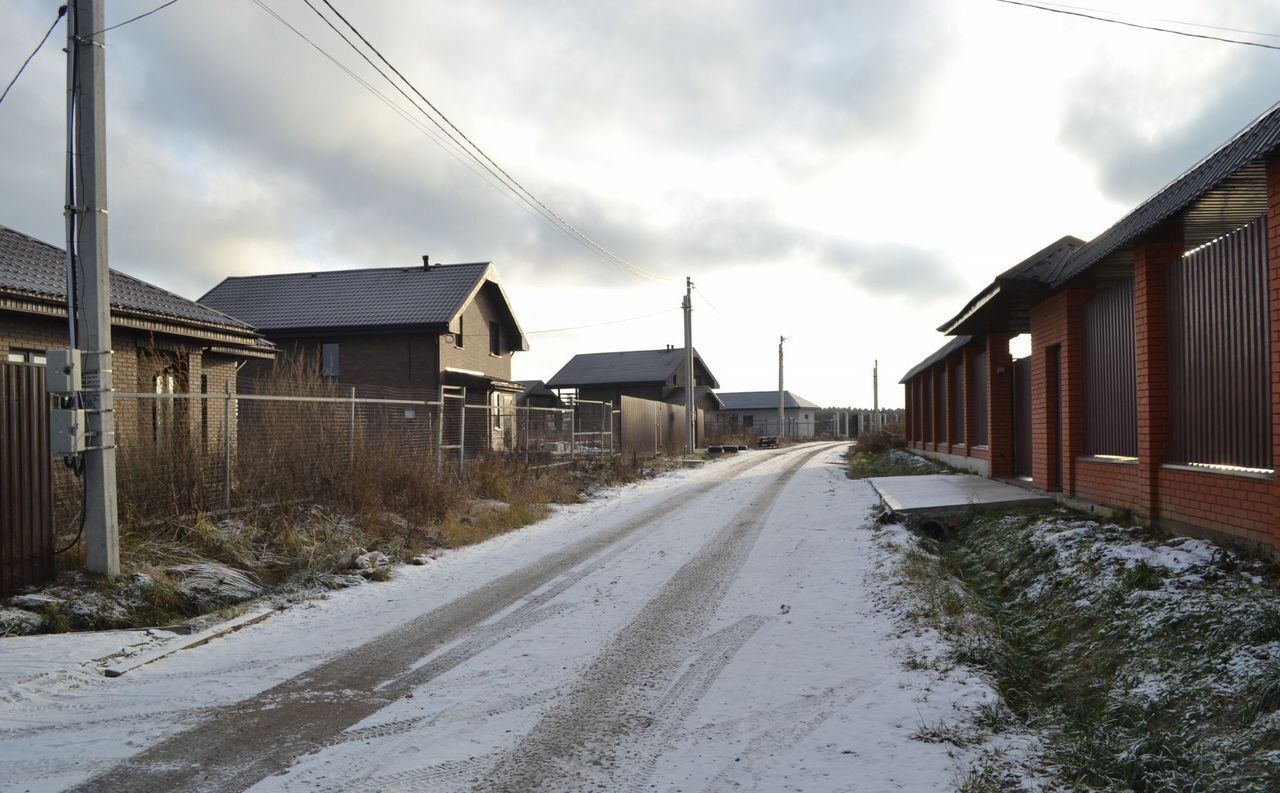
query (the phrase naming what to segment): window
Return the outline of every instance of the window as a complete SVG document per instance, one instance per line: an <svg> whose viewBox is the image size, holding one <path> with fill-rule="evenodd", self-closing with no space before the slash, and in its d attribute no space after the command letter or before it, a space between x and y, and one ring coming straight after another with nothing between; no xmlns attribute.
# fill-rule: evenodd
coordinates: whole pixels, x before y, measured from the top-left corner
<svg viewBox="0 0 1280 793"><path fill-rule="evenodd" d="M167 397L154 400L153 407L153 419L154 439L160 443L166 443L172 440L175 423L175 400L171 397L177 390L177 384L178 378L176 370L169 368L156 374L153 380L155 394Z"/></svg>
<svg viewBox="0 0 1280 793"><path fill-rule="evenodd" d="M46 364L46 356L44 352L32 350L12 349L8 352L6 361L16 363L30 363L42 365Z"/></svg>
<svg viewBox="0 0 1280 793"><path fill-rule="evenodd" d="M503 407L503 395L499 392L495 392L491 394L491 410L493 417L493 429L502 429Z"/></svg>
<svg viewBox="0 0 1280 793"><path fill-rule="evenodd" d="M465 333L464 332L464 318L460 316L458 320L458 331L455 337L455 345L459 350L464 348Z"/></svg>
<svg viewBox="0 0 1280 793"><path fill-rule="evenodd" d="M329 377L337 377L340 373L340 349L338 343L326 343L322 345L322 375Z"/></svg>
<svg viewBox="0 0 1280 793"><path fill-rule="evenodd" d="M744 415L742 418L742 423L744 427L748 428L753 427L754 421L754 415Z"/></svg>
<svg viewBox="0 0 1280 793"><path fill-rule="evenodd" d="M499 323L492 320L489 324L489 339L490 355L499 356L502 354L501 331Z"/></svg>

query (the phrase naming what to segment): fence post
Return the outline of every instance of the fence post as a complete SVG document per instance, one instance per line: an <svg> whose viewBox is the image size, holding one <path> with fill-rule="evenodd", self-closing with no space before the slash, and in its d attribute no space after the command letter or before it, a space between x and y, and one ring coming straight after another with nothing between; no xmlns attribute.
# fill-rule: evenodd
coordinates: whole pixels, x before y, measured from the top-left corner
<svg viewBox="0 0 1280 793"><path fill-rule="evenodd" d="M570 409L570 445L571 463L576 462L576 421L577 403L575 401Z"/></svg>
<svg viewBox="0 0 1280 793"><path fill-rule="evenodd" d="M437 437L436 456L436 474L438 479L442 473L442 456L444 435L443 433L445 412L444 407L445 400L444 395L444 387L442 383L438 389L438 404L436 433Z"/></svg>
<svg viewBox="0 0 1280 793"><path fill-rule="evenodd" d="M231 384L229 380L224 385L224 437L223 441L224 459L224 510L229 512L231 507L232 472L231 415Z"/></svg>
<svg viewBox="0 0 1280 793"><path fill-rule="evenodd" d="M356 417L356 387L351 385L350 392L349 428L349 468L354 470L355 447Z"/></svg>
<svg viewBox="0 0 1280 793"><path fill-rule="evenodd" d="M461 389L460 432L459 457L459 477L463 476L465 469L465 447L466 425L467 390L464 385Z"/></svg>

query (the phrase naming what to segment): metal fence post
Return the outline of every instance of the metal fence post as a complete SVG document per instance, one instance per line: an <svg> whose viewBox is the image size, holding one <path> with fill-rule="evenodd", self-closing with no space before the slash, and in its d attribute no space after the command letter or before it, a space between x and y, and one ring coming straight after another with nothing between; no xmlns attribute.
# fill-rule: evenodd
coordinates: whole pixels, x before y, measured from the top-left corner
<svg viewBox="0 0 1280 793"><path fill-rule="evenodd" d="M575 401L570 410L570 455L571 463L576 461L576 444L577 424L576 420L577 404Z"/></svg>
<svg viewBox="0 0 1280 793"><path fill-rule="evenodd" d="M350 390L349 431L349 467L354 471L355 455L356 410L356 387L352 386Z"/></svg>
<svg viewBox="0 0 1280 793"><path fill-rule="evenodd" d="M444 386L440 385L438 391L439 397L436 433L437 437L436 456L436 474L439 479L442 473L442 460L444 433L444 420L445 414L444 405L445 401L444 392Z"/></svg>
<svg viewBox="0 0 1280 793"><path fill-rule="evenodd" d="M464 385L461 389L460 432L459 455L459 475L462 476L465 469L466 460L465 451L467 393L467 389Z"/></svg>
<svg viewBox="0 0 1280 793"><path fill-rule="evenodd" d="M231 384L229 380L224 385L224 437L223 441L224 459L224 510L229 512L231 508L232 472L231 415Z"/></svg>

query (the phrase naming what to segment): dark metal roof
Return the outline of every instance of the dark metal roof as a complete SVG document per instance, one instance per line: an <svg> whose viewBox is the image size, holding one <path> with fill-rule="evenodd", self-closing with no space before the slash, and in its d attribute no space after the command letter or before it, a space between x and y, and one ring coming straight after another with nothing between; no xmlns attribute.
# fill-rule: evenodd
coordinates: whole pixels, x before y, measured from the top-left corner
<svg viewBox="0 0 1280 793"><path fill-rule="evenodd" d="M937 363L945 359L955 352L975 341L975 336L962 335L953 338L932 354L919 363L909 371L900 379L899 383L904 384Z"/></svg>
<svg viewBox="0 0 1280 793"><path fill-rule="evenodd" d="M66 255L65 250L0 225L0 291L16 295L66 303ZM116 310L169 318L232 329L242 333L252 329L243 321L113 269L110 273L111 307Z"/></svg>
<svg viewBox="0 0 1280 793"><path fill-rule="evenodd" d="M1265 175L1262 158L1280 146L1280 106L1279 102L1231 139L1174 180L1107 230L1092 240L1062 264L1051 280L1051 286L1056 288L1182 212L1191 233L1185 237L1188 248L1210 241L1245 224L1266 210Z"/></svg>
<svg viewBox="0 0 1280 793"><path fill-rule="evenodd" d="M724 410L776 410L778 406L778 393L776 389L771 391L721 392L719 396L724 405ZM820 409L819 405L792 393L788 390L784 390L783 394L785 409Z"/></svg>
<svg viewBox="0 0 1280 793"><path fill-rule="evenodd" d="M997 276L993 283L969 301L961 311L938 328L941 333L983 333L993 330L1010 330L1021 333L1029 323L1029 308L1034 299L1045 291L1045 287L1066 260L1085 243L1075 236L1064 236Z"/></svg>
<svg viewBox="0 0 1280 793"><path fill-rule="evenodd" d="M695 402L701 401L704 396L709 396L717 404L720 409L723 409L724 403L713 389L707 386L699 386L695 388ZM682 406L686 404L686 390L683 388L679 388L663 400L668 403Z"/></svg>
<svg viewBox="0 0 1280 793"><path fill-rule="evenodd" d="M486 281L502 292L489 262L424 266L420 267L373 268L228 278L208 292L200 301L246 321L263 332L318 328L337 329L449 326ZM522 349L528 346L521 331ZM509 313L511 305L501 295ZM519 327L512 314L511 321L518 331Z"/></svg>
<svg viewBox="0 0 1280 793"><path fill-rule="evenodd" d="M664 383L684 365L684 347L668 349L577 354L546 383L553 388L573 388L587 385L653 383ZM704 383L712 388L719 388L718 383L695 348L693 352L695 366L704 374Z"/></svg>

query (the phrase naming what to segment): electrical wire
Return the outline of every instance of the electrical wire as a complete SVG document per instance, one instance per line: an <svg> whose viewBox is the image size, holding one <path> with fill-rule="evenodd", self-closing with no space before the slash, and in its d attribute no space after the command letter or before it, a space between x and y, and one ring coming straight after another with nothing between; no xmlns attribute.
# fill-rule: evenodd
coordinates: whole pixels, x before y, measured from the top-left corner
<svg viewBox="0 0 1280 793"><path fill-rule="evenodd" d="M642 315L590 324L575 326L526 331L525 335L535 335L555 333L586 329L610 325L626 323L668 314L682 309L676 307Z"/></svg>
<svg viewBox="0 0 1280 793"><path fill-rule="evenodd" d="M501 179L524 200L529 202L554 225L584 246L594 251L608 261L641 278L656 282L666 282L672 279L642 269L601 245L551 209L500 165L468 136L433 103L349 20L328 0L321 0L373 54L388 68L438 117L439 121L415 103L416 107L489 172ZM342 39L376 69L383 78L394 84L390 77L380 69L345 35ZM333 24L308 0L304 0L310 9L333 28ZM460 142L449 130L458 135Z"/></svg>
<svg viewBox="0 0 1280 793"><path fill-rule="evenodd" d="M1280 38L1280 33L1271 33L1187 21L1160 17L1152 17L1155 21L1184 26L1242 34L1246 35L1270 38ZM1117 13L1109 9L1105 9L1071 5L1062 3L1046 2L1040 2L1041 5L1070 10L1094 12L1113 16Z"/></svg>
<svg viewBox="0 0 1280 793"><path fill-rule="evenodd" d="M406 109L361 77L313 40L294 26L261 0L251 0L254 4L313 48L346 74L351 79L369 92L435 143L439 147L478 177L505 199L536 217L540 217L537 213L518 201L503 187L493 182L450 147L438 133L423 124Z"/></svg>
<svg viewBox="0 0 1280 793"><path fill-rule="evenodd" d="M45 44L60 20L64 17L67 12L67 5L62 5L58 9L55 19L46 32L40 41L23 62L19 69L0 95L0 103L2 103L29 63Z"/></svg>
<svg viewBox="0 0 1280 793"><path fill-rule="evenodd" d="M1280 45L1222 37L1138 23L1116 18L1100 16L1062 7L1054 7L1015 0L995 0L996 2L1098 21L1111 23L1133 28L1166 33L1187 37L1255 47L1280 51Z"/></svg>
<svg viewBox="0 0 1280 793"><path fill-rule="evenodd" d="M132 23L156 13L178 2L178 0L169 0L150 10L131 18L94 32L90 38L95 38L105 32L119 28Z"/></svg>

